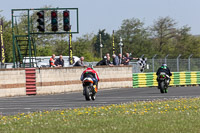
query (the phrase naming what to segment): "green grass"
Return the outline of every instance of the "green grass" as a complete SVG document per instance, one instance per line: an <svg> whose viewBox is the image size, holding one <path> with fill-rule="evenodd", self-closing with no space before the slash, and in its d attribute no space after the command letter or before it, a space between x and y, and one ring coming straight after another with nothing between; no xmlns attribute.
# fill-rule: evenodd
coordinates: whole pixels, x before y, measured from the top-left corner
<svg viewBox="0 0 200 133"><path fill-rule="evenodd" d="M146 101L136 102L125 104L104 106L98 107L79 108L75 109L70 109L55 111L47 111L37 112L26 114L20 114L13 116L0 116L0 133L8 133L12 132L17 133L27 132L28 133L35 132L42 133L40 132L51 133L59 133L57 132L66 133L119 133L178 133L200 133L200 98L192 98L190 99L180 99L160 101Z"/></svg>

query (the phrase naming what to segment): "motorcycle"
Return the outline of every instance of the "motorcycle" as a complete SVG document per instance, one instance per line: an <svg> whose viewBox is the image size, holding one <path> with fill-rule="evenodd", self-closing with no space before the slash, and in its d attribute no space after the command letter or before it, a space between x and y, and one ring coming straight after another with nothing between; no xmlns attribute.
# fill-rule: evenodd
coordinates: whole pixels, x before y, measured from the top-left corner
<svg viewBox="0 0 200 133"><path fill-rule="evenodd" d="M88 101L92 100L90 99L95 100L96 99L96 95L97 89L95 84L94 86L94 83L91 77L86 77L84 78L82 84L83 82L83 95L85 95L85 99Z"/></svg>
<svg viewBox="0 0 200 133"><path fill-rule="evenodd" d="M158 89L160 89L160 92L163 93L167 93L168 91L169 77L165 72L161 72L159 76L158 74Z"/></svg>

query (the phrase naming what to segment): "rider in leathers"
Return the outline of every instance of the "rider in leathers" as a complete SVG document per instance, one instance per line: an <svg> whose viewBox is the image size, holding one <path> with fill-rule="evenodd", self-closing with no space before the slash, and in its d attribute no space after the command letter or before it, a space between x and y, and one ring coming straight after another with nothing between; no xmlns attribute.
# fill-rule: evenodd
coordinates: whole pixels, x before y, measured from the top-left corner
<svg viewBox="0 0 200 133"><path fill-rule="evenodd" d="M94 69L93 71L93 67L91 64L90 67L89 65L85 71L84 70L81 76L80 80L83 81L84 78L87 77L91 77L94 83L96 93L98 89L98 84L99 78L97 73ZM83 93L84 95L84 92Z"/></svg>
<svg viewBox="0 0 200 133"><path fill-rule="evenodd" d="M157 71L156 75L159 76L161 72L165 72L167 74L168 80L168 85L171 80L170 76L172 76L172 74L170 70L167 66L166 64L163 64ZM157 80L158 81L158 77ZM158 82L158 83L159 83L160 82Z"/></svg>

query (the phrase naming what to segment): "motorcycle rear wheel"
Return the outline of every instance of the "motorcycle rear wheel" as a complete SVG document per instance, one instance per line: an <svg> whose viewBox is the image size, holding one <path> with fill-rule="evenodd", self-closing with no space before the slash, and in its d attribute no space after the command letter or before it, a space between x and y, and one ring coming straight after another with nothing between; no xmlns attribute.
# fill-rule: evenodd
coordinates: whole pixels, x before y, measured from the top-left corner
<svg viewBox="0 0 200 133"><path fill-rule="evenodd" d="M89 101L91 100L90 89L89 91L89 86L86 86L85 89L85 98L88 102Z"/></svg>

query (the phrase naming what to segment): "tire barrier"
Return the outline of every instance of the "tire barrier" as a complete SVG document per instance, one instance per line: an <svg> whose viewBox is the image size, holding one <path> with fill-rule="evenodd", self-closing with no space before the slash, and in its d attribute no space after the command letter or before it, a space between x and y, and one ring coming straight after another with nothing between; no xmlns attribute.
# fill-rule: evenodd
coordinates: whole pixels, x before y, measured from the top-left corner
<svg viewBox="0 0 200 133"><path fill-rule="evenodd" d="M171 80L170 85L171 86L188 85L199 85L200 83L200 72L172 72ZM147 87L158 86L157 79L156 81L157 77L156 73L133 73L133 88L143 87Z"/></svg>

